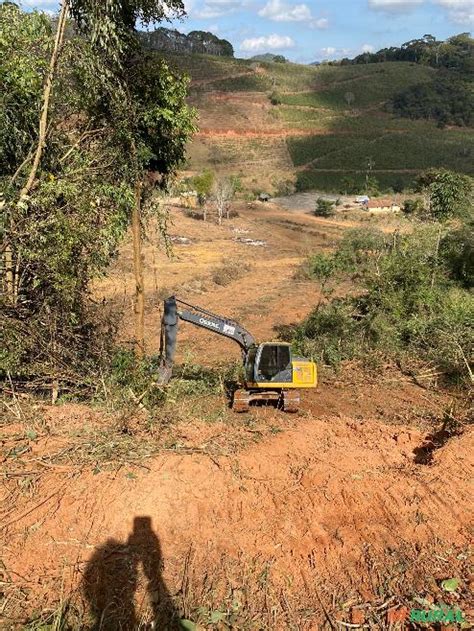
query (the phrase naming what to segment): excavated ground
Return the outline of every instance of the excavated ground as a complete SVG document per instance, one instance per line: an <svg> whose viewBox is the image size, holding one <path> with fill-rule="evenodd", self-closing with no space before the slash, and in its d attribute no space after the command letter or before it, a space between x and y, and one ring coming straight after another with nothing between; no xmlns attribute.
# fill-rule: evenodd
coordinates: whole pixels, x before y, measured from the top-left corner
<svg viewBox="0 0 474 631"><path fill-rule="evenodd" d="M181 617L198 622L203 629L284 629L403 628L393 617L400 606L428 609L439 601L462 610L467 621L472 614L470 595L474 579L469 561L472 509L473 432L468 430L442 441L437 434L446 408L462 403L456 393L436 392L414 384L390 367L371 375L349 365L338 376L323 371L319 391L304 393L301 413L286 416L272 408L256 408L248 415L234 416L219 396L202 396L168 404L169 417L153 430L151 441L161 447L140 457L117 455L120 438L113 433L106 466L98 460L75 457L84 450L84 432L93 429L97 437L112 431L118 415L77 404L35 407L35 432L22 452L28 424L23 418L6 425L2 442L3 466L2 558L4 603L1 610L4 628L16 628L39 612L57 611L60 603L69 603L69 618L77 628L87 628L101 607L109 607L101 628L120 629L158 619L157 629L172 628L168 611L175 607ZM170 293L240 321L261 340L276 337L275 327L300 321L319 299L314 284L294 276L308 252L329 248L347 226L358 220L325 221L265 204L238 207L239 215L221 227L192 219L174 208L172 235L190 240L176 245L174 259L164 257L155 234L145 248L148 299L147 344L150 351L157 348L161 300ZM231 343L185 325L181 331L180 359L213 367L237 359L239 352ZM131 251L127 244L108 278L96 285L95 292L125 310L120 334L124 342L131 339L133 327L129 307L133 290ZM139 446L142 438L150 448L150 431L144 412L138 410L123 432ZM442 589L442 580L460 578L454 593ZM243 237L263 245L242 242Z"/></svg>

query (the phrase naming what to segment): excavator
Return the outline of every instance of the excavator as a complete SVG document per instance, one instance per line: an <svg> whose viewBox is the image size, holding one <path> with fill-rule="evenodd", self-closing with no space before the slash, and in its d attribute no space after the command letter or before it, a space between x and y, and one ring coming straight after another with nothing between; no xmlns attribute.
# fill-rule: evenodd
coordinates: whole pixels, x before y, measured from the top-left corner
<svg viewBox="0 0 474 631"><path fill-rule="evenodd" d="M317 367L315 363L304 358L293 355L290 344L282 342L268 342L257 344L250 332L236 322L199 307L189 304L172 296L165 300L162 319L160 353L161 361L156 385L163 386L170 382L175 358L179 319L235 341L240 346L242 353L244 378L241 387L234 392L232 406L234 412L248 412L251 403L255 401L268 402L274 401L279 408L286 412L297 412L300 404L300 389L317 387Z"/></svg>

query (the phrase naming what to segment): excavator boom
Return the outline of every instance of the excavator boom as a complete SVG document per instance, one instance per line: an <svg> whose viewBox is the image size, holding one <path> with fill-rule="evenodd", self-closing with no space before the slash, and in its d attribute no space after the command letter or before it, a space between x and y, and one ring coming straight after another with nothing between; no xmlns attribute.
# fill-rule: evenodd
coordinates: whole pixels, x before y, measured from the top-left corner
<svg viewBox="0 0 474 631"><path fill-rule="evenodd" d="M165 385L170 379L174 362L179 319L193 324L235 341L242 349L245 355L255 344L254 338L247 330L237 323L231 320L215 314L202 308L186 303L173 296L164 300L164 310L162 322L161 343L160 354L165 357L158 375L158 385ZM185 309L179 309L182 305Z"/></svg>

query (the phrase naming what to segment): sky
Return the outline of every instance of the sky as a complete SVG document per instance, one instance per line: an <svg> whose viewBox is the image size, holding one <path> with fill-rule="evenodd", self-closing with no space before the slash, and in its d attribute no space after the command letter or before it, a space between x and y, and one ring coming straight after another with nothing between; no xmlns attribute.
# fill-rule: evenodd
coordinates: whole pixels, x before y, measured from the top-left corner
<svg viewBox="0 0 474 631"><path fill-rule="evenodd" d="M470 31L474 25L474 0L239 0L184 0L187 14L185 19L172 21L169 26L185 33L194 30L210 31L232 43L236 57L247 57L266 52L283 55L292 61L303 63L354 56L363 52L378 50L387 46L398 45L428 33L439 39L444 39L454 34ZM36 9L51 12L57 10L58 0L19 0L24 9Z"/></svg>

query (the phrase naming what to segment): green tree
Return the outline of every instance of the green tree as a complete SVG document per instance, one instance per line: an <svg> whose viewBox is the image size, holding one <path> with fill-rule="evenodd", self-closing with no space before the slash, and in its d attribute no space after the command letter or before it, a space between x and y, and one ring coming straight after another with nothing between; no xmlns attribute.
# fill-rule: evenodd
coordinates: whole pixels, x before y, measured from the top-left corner
<svg viewBox="0 0 474 631"><path fill-rule="evenodd" d="M77 16L83 35L61 41L59 24L54 37L44 16L22 12L16 7L0 5L0 75L2 100L0 118L0 138L3 160L1 178L3 200L2 249L4 261L3 287L9 300L2 310L2 323L7 331L8 347L0 359L13 375L22 370L67 380L73 372L86 372L100 356L91 348L103 338L95 336L87 292L90 279L103 271L116 251L119 240L130 223L134 224L135 248L141 263L139 244L143 202L152 210L146 171L158 171L158 183L164 187L183 158L185 142L192 130L191 113L185 103L187 82L170 71L167 65L148 56L136 56L134 33L126 30L136 16L145 19L162 14L163 9L150 2L128 3L132 18L120 2L115 8L125 12L121 19L108 6L85 2L83 14ZM13 130L17 129L19 142L8 144ZM16 57L22 64L11 63ZM62 6L72 9L73 3Z"/></svg>
<svg viewBox="0 0 474 631"><path fill-rule="evenodd" d="M473 179L469 176L443 169L439 170L433 169L423 173L417 178L416 185L418 190L426 194L429 201L429 213L434 219L443 221L454 216L461 216L472 211Z"/></svg>
<svg viewBox="0 0 474 631"><path fill-rule="evenodd" d="M201 206L203 205L210 196L212 191L213 186L215 177L213 171L209 169L205 169L202 173L193 177L191 182L198 195L198 199Z"/></svg>
<svg viewBox="0 0 474 631"><path fill-rule="evenodd" d="M441 256L444 261L450 277L459 282L468 289L474 289L474 219L447 234L442 240L440 244L440 252Z"/></svg>
<svg viewBox="0 0 474 631"><path fill-rule="evenodd" d="M325 198L319 197L316 202L316 206L314 212L315 215L321 217L330 217L335 214L334 207L334 202Z"/></svg>

